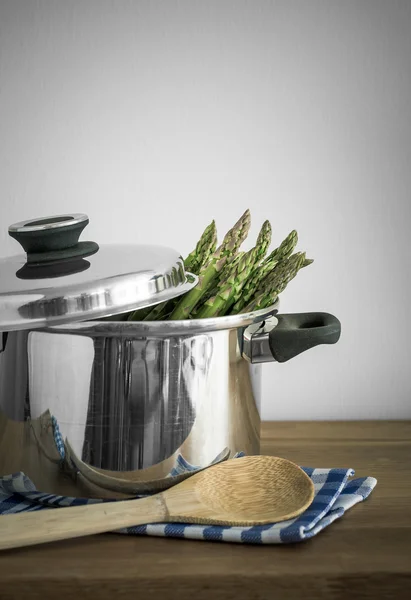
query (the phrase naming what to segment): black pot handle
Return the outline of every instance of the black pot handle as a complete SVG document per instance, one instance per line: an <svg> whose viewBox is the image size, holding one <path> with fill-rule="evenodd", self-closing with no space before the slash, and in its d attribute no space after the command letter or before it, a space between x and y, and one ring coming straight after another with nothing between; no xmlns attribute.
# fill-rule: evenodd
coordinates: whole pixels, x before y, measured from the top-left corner
<svg viewBox="0 0 411 600"><path fill-rule="evenodd" d="M316 312L310 313L300 313L276 315L279 323L269 332L269 344L272 355L277 362L285 362L307 350L321 344L334 344L339 340L341 331L341 323L336 317L328 313Z"/></svg>

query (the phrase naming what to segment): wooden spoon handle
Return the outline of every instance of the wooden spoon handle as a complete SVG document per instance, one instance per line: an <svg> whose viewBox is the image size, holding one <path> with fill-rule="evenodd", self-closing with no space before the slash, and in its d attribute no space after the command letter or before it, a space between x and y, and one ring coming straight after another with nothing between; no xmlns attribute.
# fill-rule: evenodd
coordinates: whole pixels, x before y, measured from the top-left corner
<svg viewBox="0 0 411 600"><path fill-rule="evenodd" d="M32 545L107 532L136 525L165 521L167 513L166 505L161 493L157 495L137 500L129 500L113 502L107 502L64 508L48 509L11 515L0 516L0 550Z"/></svg>

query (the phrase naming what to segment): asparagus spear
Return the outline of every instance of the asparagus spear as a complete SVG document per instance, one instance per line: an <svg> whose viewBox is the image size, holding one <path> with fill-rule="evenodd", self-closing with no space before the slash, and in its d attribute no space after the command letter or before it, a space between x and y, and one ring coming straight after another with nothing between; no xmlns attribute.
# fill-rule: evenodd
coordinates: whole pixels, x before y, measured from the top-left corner
<svg viewBox="0 0 411 600"><path fill-rule="evenodd" d="M229 307L233 304L235 295L240 292L242 286L255 262L258 255L258 249L255 247L244 254L234 266L226 280L220 284L216 295L208 299L196 315L197 318L208 318L216 316L220 314L225 314Z"/></svg>
<svg viewBox="0 0 411 600"><path fill-rule="evenodd" d="M298 235L296 230L292 230L276 249L273 250L268 257L264 260L260 266L260 279L255 284L254 290L260 281L270 272L276 267L276 265L289 258L292 254L298 242Z"/></svg>
<svg viewBox="0 0 411 600"><path fill-rule="evenodd" d="M251 215L249 209L247 209L235 224L226 234L221 245L217 248L216 253L217 257L220 258L226 256L229 258L234 258L241 245L246 238L251 224Z"/></svg>
<svg viewBox="0 0 411 600"><path fill-rule="evenodd" d="M281 262L274 271L264 278L252 299L240 312L249 312L271 306L275 301L278 296L286 287L291 280L296 276L298 272L303 266L306 259L305 253L297 253ZM232 314L238 313L238 307L234 306Z"/></svg>
<svg viewBox="0 0 411 600"><path fill-rule="evenodd" d="M211 298L212 298L218 294L222 283L227 281L232 271L232 267L236 266L245 253L246 252L237 252L237 253L231 262L227 263L214 285L203 297L197 306L196 313L199 313L200 308ZM255 266L264 257L271 242L272 231L270 222L267 219L262 226L256 241L257 254L255 260Z"/></svg>
<svg viewBox="0 0 411 600"><path fill-rule="evenodd" d="M283 260L287 259L292 253L297 243L298 239L297 231L293 230L288 235L275 250L273 250L270 254L261 264L256 266L251 275L245 284L240 298L236 299L236 305L235 309L236 313L241 312L247 304L248 304L258 288L260 283L267 274L273 271L277 264Z"/></svg>
<svg viewBox="0 0 411 600"><path fill-rule="evenodd" d="M263 224L258 235L256 243L257 252L257 256L256 260L258 262L264 258L269 247L271 242L272 234L272 230L270 222L267 219Z"/></svg>
<svg viewBox="0 0 411 600"><path fill-rule="evenodd" d="M220 280L224 280L224 279L228 278L232 268L233 267L238 264L238 263L245 253L245 251L240 251L242 252L238 252L232 260L226 264L220 275ZM217 284L216 286L214 291L217 291Z"/></svg>
<svg viewBox="0 0 411 600"><path fill-rule="evenodd" d="M253 312L267 308L273 305L277 299L278 295L276 291L272 291L268 290L267 292L263 292L258 296L257 296L241 311L245 313L249 312Z"/></svg>
<svg viewBox="0 0 411 600"><path fill-rule="evenodd" d="M183 296L174 309L169 318L171 320L187 319L189 315L209 286L210 286L221 271L226 263L228 257L225 257L218 259L214 254L207 267L200 273L198 285Z"/></svg>
<svg viewBox="0 0 411 600"><path fill-rule="evenodd" d="M184 262L186 270L198 275L202 268L208 261L210 257L215 251L217 243L217 233L215 221L213 220L206 228L203 233L194 250L187 257Z"/></svg>
<svg viewBox="0 0 411 600"><path fill-rule="evenodd" d="M166 313L167 309L167 305L172 301L168 300L160 303L151 308L150 312L144 316L142 320L147 321L161 320Z"/></svg>
<svg viewBox="0 0 411 600"><path fill-rule="evenodd" d="M184 261L185 269L191 273L198 274L205 263L207 263L210 257L216 248L217 242L217 233L215 221L214 219L205 229L198 242L195 248L187 257ZM156 305L149 311L140 316L140 320L151 321L163 319L173 309L176 304L176 300L174 299Z"/></svg>
<svg viewBox="0 0 411 600"><path fill-rule="evenodd" d="M236 256L224 269L221 275L216 291L206 300L196 316L196 317L201 318L217 316L219 314L226 314L229 308L241 294L241 290L245 282L256 265L266 253L271 240L271 235L272 231L269 221L265 221L262 226L257 239L256 246L249 251Z"/></svg>
<svg viewBox="0 0 411 600"><path fill-rule="evenodd" d="M264 270L260 264L254 270L250 277L247 281L242 291L241 297L237 299L236 304L237 309L235 310L240 313L242 308L247 305L247 304L255 293L258 288L260 283L264 276L268 272L268 268ZM273 260L270 264L270 270L274 269L277 263Z"/></svg>
<svg viewBox="0 0 411 600"><path fill-rule="evenodd" d="M268 282L269 285L281 282L285 279L288 279L292 275L293 278L302 267L305 260L305 252L298 252L290 256L290 257L279 262L276 267L263 278L259 287L267 284Z"/></svg>
<svg viewBox="0 0 411 600"><path fill-rule="evenodd" d="M255 289L260 277L260 262L265 256L271 242L272 230L270 222L266 219L261 228L256 243L257 254L254 265L246 280L245 280L241 290L241 296L249 290L250 291L248 295L251 296L251 292ZM236 302L239 298L239 294L237 292L234 302Z"/></svg>
<svg viewBox="0 0 411 600"><path fill-rule="evenodd" d="M207 265L203 268L199 274L199 281L196 287L183 296L174 309L169 318L172 320L186 319L204 295L214 284L225 265L234 257L240 246L247 236L250 226L250 211L247 209L241 217L225 236L222 243L212 255Z"/></svg>
<svg viewBox="0 0 411 600"><path fill-rule="evenodd" d="M260 279L256 284L254 290L260 281L280 263L291 256L298 242L298 235L296 230L292 230L276 249L274 249L266 259L262 262L260 270Z"/></svg>
<svg viewBox="0 0 411 600"><path fill-rule="evenodd" d="M288 235L281 243L279 247L272 251L262 264L263 271L265 267L266 272L271 262L277 263L281 261L290 257L297 244L298 240L298 235L296 230L292 230Z"/></svg>
<svg viewBox="0 0 411 600"><path fill-rule="evenodd" d="M128 318L126 319L129 321L142 321L150 312L152 308L151 306L143 308L139 309L138 309L129 314Z"/></svg>
<svg viewBox="0 0 411 600"><path fill-rule="evenodd" d="M220 285L221 281L226 281L230 275L231 271L238 263L241 258L246 252L242 251L237 253L235 257L229 262L224 267L219 275L214 282L213 286L209 287L196 306L192 314L193 317L196 318L203 305L212 297L217 295Z"/></svg>

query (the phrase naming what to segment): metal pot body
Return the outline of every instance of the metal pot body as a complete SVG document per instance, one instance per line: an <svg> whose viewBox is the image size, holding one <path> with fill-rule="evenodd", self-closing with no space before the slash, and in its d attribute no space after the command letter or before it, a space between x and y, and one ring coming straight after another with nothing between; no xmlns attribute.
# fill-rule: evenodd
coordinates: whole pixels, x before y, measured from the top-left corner
<svg viewBox="0 0 411 600"><path fill-rule="evenodd" d="M99 321L56 326L44 329L14 331L0 334L0 476L23 470L41 491L73 495L104 496L102 490L130 493L157 489L157 483L147 487L145 481L163 481L168 475L177 473L182 460L202 468L216 459L241 452L258 455L260 447L261 363L275 360L283 362L316 345L336 343L340 334L340 321L327 313L277 315L278 303L268 311L211 319L155 322Z"/></svg>
<svg viewBox="0 0 411 600"><path fill-rule="evenodd" d="M206 466L227 447L232 455L240 451L250 454L259 454L261 365L248 362L242 355L245 326L249 324L250 319L242 326L227 326L218 322L219 330L203 323L200 328L171 326L149 328L137 323L97 322L39 330L10 332L3 336L3 348L0 354L0 407L4 430L8 424L30 427L34 423L40 423L40 438L48 437L48 443L39 445L52 447L51 434L59 447L56 422L71 454L78 461L113 476L149 468L154 477L165 477L175 465L179 454L192 465ZM15 437L12 447L6 448L3 437L0 461L1 474L11 473L3 454L22 455L30 437L28 433ZM262 321L259 314L255 320Z"/></svg>

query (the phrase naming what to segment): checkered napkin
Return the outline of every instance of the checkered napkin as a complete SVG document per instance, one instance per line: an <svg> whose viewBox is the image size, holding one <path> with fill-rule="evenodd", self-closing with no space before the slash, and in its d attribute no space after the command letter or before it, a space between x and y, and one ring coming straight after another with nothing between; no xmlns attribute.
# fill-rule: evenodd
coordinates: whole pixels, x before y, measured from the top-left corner
<svg viewBox="0 0 411 600"><path fill-rule="evenodd" d="M277 544L299 542L313 537L355 505L368 497L377 483L376 478L368 477L350 479L354 474L354 469L325 469L302 467L315 484L315 496L313 502L307 510L299 517L278 523L251 527L205 526L186 524L153 524L122 529L117 533L203 540L208 540L254 544ZM112 500L76 498L48 494L37 491L31 480L24 474L20 472L0 478L0 515L78 505L107 502ZM193 472L199 468L189 464L180 454L170 475L174 476L188 471ZM55 422L56 444L63 458L65 449Z"/></svg>

